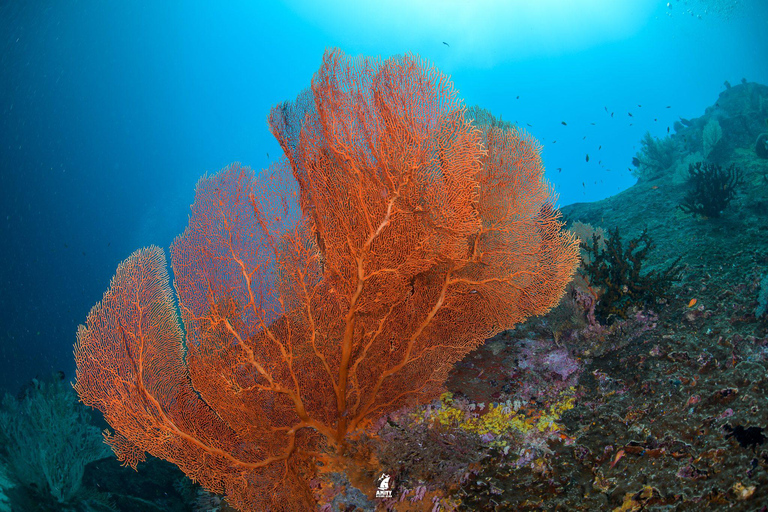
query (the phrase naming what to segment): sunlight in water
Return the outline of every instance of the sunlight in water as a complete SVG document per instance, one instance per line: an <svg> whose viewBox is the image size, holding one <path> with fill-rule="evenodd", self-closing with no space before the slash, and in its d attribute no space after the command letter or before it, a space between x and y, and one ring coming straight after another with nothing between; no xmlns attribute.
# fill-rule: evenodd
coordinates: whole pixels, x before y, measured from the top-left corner
<svg viewBox="0 0 768 512"><path fill-rule="evenodd" d="M346 1L320 5L299 0L289 0L288 5L308 22L315 24L327 34L342 38L344 42L353 46L361 41L367 41L378 46L387 45L395 51L399 48L427 47L431 44L447 42L460 60L485 65L491 65L505 60L557 55L583 50L600 44L627 38L641 28L659 5L655 2L644 0L512 0L482 0L469 2L462 0L427 0L418 2L395 0L386 3Z"/></svg>

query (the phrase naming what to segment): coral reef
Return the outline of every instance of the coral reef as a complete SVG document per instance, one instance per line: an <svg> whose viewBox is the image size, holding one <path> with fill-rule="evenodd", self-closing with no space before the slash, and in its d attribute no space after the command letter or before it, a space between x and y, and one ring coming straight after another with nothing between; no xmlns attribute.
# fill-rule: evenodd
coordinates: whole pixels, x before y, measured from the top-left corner
<svg viewBox="0 0 768 512"><path fill-rule="evenodd" d="M90 414L84 406L78 403L76 393L56 374L51 380L40 381L36 379L25 391L20 400L6 393L0 409L0 454L7 463L9 470L9 476L38 496L37 500L51 500L60 504L70 504L89 499L106 502L105 498L83 488L82 481L85 468L88 464L110 455L108 447L103 444L99 429L89 423Z"/></svg>
<svg viewBox="0 0 768 512"><path fill-rule="evenodd" d="M402 410L389 416L379 429L380 441L379 456L383 466L390 470L403 489L403 495L383 504L393 510L400 510L396 505L413 489L423 489L408 499L413 502L431 498L433 502L439 500L444 510L452 510L447 504L454 503L446 495L453 496L469 482L493 459L500 458L510 471L526 467L533 462L544 468L552 451L548 446L552 443L569 443L570 439L564 434L560 419L565 412L573 408L575 402L574 388L565 389L550 401L542 402L511 400L505 402L477 403L462 395L446 393L437 401L425 407Z"/></svg>
<svg viewBox="0 0 768 512"><path fill-rule="evenodd" d="M466 118L479 126L484 126L489 128L510 129L519 129L514 123L502 119L498 119L488 110L476 105L473 106L468 107L465 114Z"/></svg>
<svg viewBox="0 0 768 512"><path fill-rule="evenodd" d="M683 153L701 152L708 162L724 165L730 161L737 149L753 146L759 134L765 131L765 123L768 116L768 86L745 81L722 91L716 103L706 109L703 116L691 120L688 126L681 126L673 136ZM713 151L707 155L706 148L708 135L712 135L712 131L706 131L706 127L716 121L721 128L722 136Z"/></svg>
<svg viewBox="0 0 768 512"><path fill-rule="evenodd" d="M12 512L11 503L11 499L5 494L14 487L12 480L8 476L8 472L3 463L0 459L0 512Z"/></svg>
<svg viewBox="0 0 768 512"><path fill-rule="evenodd" d="M625 342L633 327L610 334L617 341L600 344L598 353L583 349L590 321L580 320L562 331L559 342L584 359L575 407L563 415L562 422L573 442L569 450L555 444L553 451L560 462L545 476L515 474L513 479L493 468L479 474L472 501L478 510L491 510L484 504L490 497L512 509L629 510L673 508L677 510L759 510L768 500L768 452L762 438L768 425L768 396L768 333L765 322L755 314L760 303L761 282L768 271L767 163L755 156L754 139L764 129L768 86L745 83L728 88L703 116L678 127L677 139L685 160L699 157L685 164L703 160L703 128L713 118L718 119L724 135L709 157L725 167L734 165L743 172L744 188L717 222L703 222L677 208L687 191L670 183L672 174L664 174L651 181L640 181L628 191L597 203L572 205L562 209L569 219L598 226L605 219L625 232L641 224L653 233L655 249L647 253L645 268L662 269L679 258L686 270L667 295L665 308L659 308L652 328L631 342ZM590 302L581 284L570 289L563 302L571 300L570 310L581 316L575 297ZM493 495L487 491L491 485L502 492ZM607 328L598 322L591 333Z"/></svg>
<svg viewBox="0 0 768 512"><path fill-rule="evenodd" d="M702 133L703 153L705 157L708 157L715 148L722 138L723 134L722 129L716 118L711 118L704 127Z"/></svg>
<svg viewBox="0 0 768 512"><path fill-rule="evenodd" d="M764 159L768 159L768 133L761 133L757 138L755 145L755 152L758 157Z"/></svg>
<svg viewBox="0 0 768 512"><path fill-rule="evenodd" d="M420 501L427 497L443 497L458 488L460 478L478 464L483 457L484 444L480 437L475 433L456 428L448 428L437 423L424 420L431 412L441 407L440 401L425 408L405 409L392 414L378 422L378 441L376 445L376 454L381 465L389 473L397 484L399 496L394 496L395 500L401 500L413 490L421 489L408 498L410 502Z"/></svg>
<svg viewBox="0 0 768 512"><path fill-rule="evenodd" d="M623 246L618 227L609 232L609 236L605 241L605 248L601 250L599 234L594 234L591 243L582 242L582 247L589 255L589 261L583 260L580 271L591 287L599 289L595 294L598 300L595 309L596 317L602 322L612 323L618 318L627 318L634 306L650 306L666 296L672 281L676 280L681 269L678 265L679 259L674 262L667 268L660 272L653 271L642 273L644 261L649 251L654 248L653 242L646 229L639 236L628 241L626 248Z"/></svg>
<svg viewBox="0 0 768 512"><path fill-rule="evenodd" d="M661 139L655 138L647 131L641 140L642 148L635 158L636 167L633 174L640 179L645 180L651 179L658 176L663 173L672 166L679 156L679 149L675 138L671 137L666 137Z"/></svg>
<svg viewBox="0 0 768 512"><path fill-rule="evenodd" d="M636 162L642 179L631 189L599 202L564 207L571 229L582 241L582 271L568 284L558 307L496 335L453 364L443 392L358 424L365 435L345 437L344 460L306 459L307 466L281 464L286 477L307 479L301 489L325 511L382 510L402 511L507 510L766 510L768 483L768 162L754 143L765 129L768 87L746 82L728 87L702 117L679 121L672 137L643 143L667 146L648 151L649 163ZM278 364L282 355L246 326L253 320L250 298L239 292L219 293L228 259L209 248L215 272L201 273L196 292L213 297L201 312L182 301L182 314L204 318L205 350L196 352L194 332L170 352L190 342L193 358L228 358L212 372L227 376L203 392L175 386L164 374L183 375L187 382L199 382L205 375L184 370L185 360L162 366L163 345L140 341L129 322L117 327L108 353L126 356L107 368L120 373L129 391L143 384L150 393L118 395L137 409L154 411L157 397L161 406L226 393L256 399L216 412L210 423L192 424L171 408L161 411L187 431L189 444L208 441L238 457L248 453L248 441L264 427L251 404L267 394L276 412L292 412L278 394L262 393L269 384L255 378L258 350L267 351ZM97 509L84 502L81 509L134 511L233 510L222 497L201 489L170 463L151 457L135 472L112 457L87 465L81 489L97 487L113 494L109 503ZM236 181L244 208L230 216L232 205L218 195L195 212L230 225L243 279L261 283L254 290L278 290L293 305L301 303L289 275L275 270L277 258L261 261L268 270L262 277L240 243L237 230L249 217L270 230L275 248L289 252L288 242L277 235L282 218L295 225L299 213L293 201L269 203L263 216L247 217L262 200L261 189ZM744 185L716 222L706 222L678 207L690 191L681 186L697 162L739 168ZM321 180L329 154L299 140L295 120L308 111L286 103L277 113L288 115L286 147L296 157L304 180L318 179L301 200L318 226L329 218L313 206L334 183ZM315 256L318 274L329 275L330 288L348 301L344 286L352 272L332 250L342 242L312 229L296 252ZM63 508L50 496L26 507L16 502L21 486L12 487L15 471L0 459L0 510L57 510ZM615 284L610 269L614 259L628 280L670 273L667 283L638 301L639 291ZM379 305L391 306L364 285L359 317L363 330L381 317ZM285 333L298 324L295 315L280 323L284 311L267 294L254 294L254 301L275 314L263 321ZM410 305L430 288L432 275L416 273L402 283L402 300ZM241 429L231 445L207 430L221 413ZM517 129L477 107L468 111L464 119L492 129ZM382 471L392 476L393 498L377 499L371 491ZM420 220L432 212L429 193L407 213ZM167 424L153 423L159 438L180 451ZM339 310L323 310L314 303L309 307L323 321L344 319ZM605 263L603 286L595 282L585 269ZM617 234L640 233L638 226L646 226L632 250ZM227 332L245 333L238 357L228 357L236 341ZM299 361L312 346L298 343L289 345ZM223 182L208 178L198 187L222 190ZM399 350L398 341L387 338L381 353ZM132 456L129 442L118 436L110 438ZM546 202L531 219L550 218ZM199 461L220 470L219 461L205 455ZM445 228L445 218L433 215L428 222ZM152 313L164 301L151 300L145 312ZM298 502L287 499L272 509L290 508ZM267 456L281 453L282 445L269 445ZM274 484L268 473L253 486ZM465 293L471 298L488 291L474 288ZM310 91L297 99L315 103ZM331 339L318 330L318 345ZM7 454L10 444L3 438L0 451ZM369 258L385 257L379 246ZM181 391L170 399L162 390ZM365 217L354 217L358 229ZM488 301L478 311L494 308ZM602 310L610 302L618 310ZM721 127L716 141L714 123Z"/></svg>
<svg viewBox="0 0 768 512"><path fill-rule="evenodd" d="M743 184L743 172L733 164L724 171L720 165L712 164L704 164L700 162L689 166L689 189L679 208L686 213L699 214L710 218L719 217L722 212L736 196L737 188Z"/></svg>
<svg viewBox="0 0 768 512"><path fill-rule="evenodd" d="M758 296L757 301L757 306L755 310L755 317L759 318L768 316L765 314L768 313L768 273L766 273L760 283L760 287Z"/></svg>
<svg viewBox="0 0 768 512"><path fill-rule="evenodd" d="M106 438L121 461L135 468L148 453L171 462L211 492L224 493L229 504L243 510L305 510L317 504L313 480L342 466L352 483L367 482L369 495L374 463L363 449L356 455L356 437L382 415L437 398L453 364L493 334L555 307L575 269L579 245L562 227L552 194L544 179L539 144L522 131L470 123L448 78L411 56L380 60L347 58L339 51L328 51L309 91L273 109L268 121L286 156L257 181L252 170L236 165L199 181L188 227L171 248L174 284L171 288L163 250L154 247L137 251L119 266L108 290L78 331L76 388L83 402L100 409L115 432Z"/></svg>

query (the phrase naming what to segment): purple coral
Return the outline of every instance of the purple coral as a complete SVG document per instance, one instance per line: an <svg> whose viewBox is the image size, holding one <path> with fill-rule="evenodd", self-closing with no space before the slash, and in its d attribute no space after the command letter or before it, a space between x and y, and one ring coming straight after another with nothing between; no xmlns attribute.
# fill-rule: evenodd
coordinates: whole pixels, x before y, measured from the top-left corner
<svg viewBox="0 0 768 512"><path fill-rule="evenodd" d="M576 360L571 357L566 349L558 349L551 352L544 357L544 365L549 368L549 370L558 375L564 381L572 374L578 370L579 366Z"/></svg>

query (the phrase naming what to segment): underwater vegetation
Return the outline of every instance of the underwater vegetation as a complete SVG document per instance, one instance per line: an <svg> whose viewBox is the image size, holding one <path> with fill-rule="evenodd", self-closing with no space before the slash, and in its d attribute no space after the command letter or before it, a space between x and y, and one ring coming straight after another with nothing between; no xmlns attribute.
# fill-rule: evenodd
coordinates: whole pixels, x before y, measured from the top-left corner
<svg viewBox="0 0 768 512"><path fill-rule="evenodd" d="M649 179L657 176L670 167L675 162L678 157L678 146L676 140L671 137L660 138L655 138L647 131L641 140L641 150L633 160L635 167L633 174L640 179Z"/></svg>
<svg viewBox="0 0 768 512"><path fill-rule="evenodd" d="M765 311L768 283L768 216L764 215L768 189L762 185L767 167L756 157L752 144L768 101L768 87L747 83L725 90L718 104L729 106L727 114L715 106L723 132L709 157L729 158L720 165L742 168L745 186L718 218L707 219L683 213L678 206L688 190L677 178L678 169L700 160L707 117L687 121L683 136L674 135L681 149L671 167L618 195L596 203L564 206L571 231L606 259L613 252L618 268L638 270L638 276L671 274L661 291L627 307L627 317L596 314L605 288L593 285L584 271L592 255L583 247L581 267L557 307L491 339L456 364L446 385L451 393L425 406L396 411L380 421L380 460L385 460L398 484L397 498L387 504L390 510L718 510L762 510L768 487L768 453L764 439L768 416L768 332ZM636 232L644 224L648 244L639 240L644 232L628 240L611 235ZM331 510L342 510L353 501L335 496ZM541 417L555 428L537 429ZM609 238L619 239L608 251Z"/></svg>
<svg viewBox="0 0 768 512"><path fill-rule="evenodd" d="M634 328L612 329L599 344L589 346L590 320L578 306L590 298L576 278L558 307L541 319L530 321L515 330L537 333L544 343L547 328L561 332L556 340L581 361L575 405L561 420L573 445L554 444L546 474L516 470L506 475L507 457L498 456L480 469L462 502L484 511L489 497L513 509L633 510L670 508L678 510L760 510L766 502L768 452L763 438L768 419L764 404L768 402L768 331L764 308L768 279L768 233L766 165L753 146L768 114L768 86L746 82L726 89L702 117L681 122L672 138L679 149L674 163L656 175L638 181L632 189L597 203L570 205L562 209L581 239L592 240L595 232L603 242L605 223L627 232L643 225L653 237L654 250L647 251L642 268L662 272L678 261L682 271L658 302L636 306L654 318L644 333L627 342ZM716 218L686 214L679 207L691 189L686 184L689 166L698 163L738 169L743 185ZM722 130L720 137L704 158L705 131L715 117ZM490 486L501 491L494 496Z"/></svg>
<svg viewBox="0 0 768 512"><path fill-rule="evenodd" d="M755 150L757 156L764 159L768 158L768 134L764 133L759 135L756 141Z"/></svg>
<svg viewBox="0 0 768 512"><path fill-rule="evenodd" d="M761 133L757 138L755 145L755 152L758 157L764 159L768 159L768 133ZM766 124L768 124L768 119L766 119Z"/></svg>
<svg viewBox="0 0 768 512"><path fill-rule="evenodd" d="M678 279L680 273L679 258L663 271L652 271L643 273L643 264L649 252L655 247L646 229L641 234L627 242L626 247L622 244L619 228L617 227L610 231L603 244L599 234L593 233L591 244L583 241L581 246L587 253L586 259L582 259L580 271L592 288L599 288L599 293L592 292L598 298L595 310L596 317L603 323L611 323L618 318L626 319L634 306L653 306L659 300L667 297L672 282Z"/></svg>
<svg viewBox="0 0 768 512"><path fill-rule="evenodd" d="M188 227L170 248L176 294L171 288L163 250L154 247L138 250L119 266L108 290L78 331L76 388L83 402L100 410L115 432L105 437L121 461L135 468L147 453L169 461L213 493L225 493L228 504L242 510L310 510L316 505L318 491L343 468L354 485L372 486L375 466L364 443L368 428L385 415L439 398L451 367L489 337L556 306L575 270L579 244L562 226L548 185L544 183L539 144L519 129L471 123L449 79L411 55L388 59L350 59L337 50L326 54L309 90L273 109L268 120L287 157L258 179L251 170L236 164L199 181ZM498 411L498 422L462 420L464 430L499 435L508 431L501 423L519 421L518 431L557 429L559 414L573 404L568 403L536 417L532 426L514 411Z"/></svg>
<svg viewBox="0 0 768 512"><path fill-rule="evenodd" d="M510 238L492 237L483 219L505 217L504 202L493 195L483 202L495 162L526 163L522 180L501 179L500 186L533 187L528 177L541 176L536 143L477 106L446 124L418 122L373 146L382 152L357 151L347 123L367 122L387 133L402 119L431 119L405 107L382 109L392 97L375 88L398 61L354 61L370 95L322 97L334 73L316 76L311 89L272 110L273 127L290 158L259 178L238 164L200 181L189 227L171 249L177 294L170 290L158 247L139 251L120 266L110 289L80 332L78 385L116 431L107 437L128 465L138 465L147 452L178 464L184 474L155 458L141 464L140 471L120 473L113 458L90 465L83 486L108 488L116 509L133 510L137 502L123 482L131 481L163 508L176 493L176 510L228 510L230 505L281 510L638 510L655 508L760 510L768 488L768 305L768 168L753 147L768 108L768 87L747 83L728 88L704 116L681 123L671 164L621 194L596 203L564 207L572 235L562 233L546 193L533 205L513 199L528 209L513 232L524 251L534 255L552 232L573 268L579 258L575 237L582 241L580 269L571 277L564 268L526 260L515 267L561 276L562 296L554 308L541 315L520 315L513 331L498 317L509 300L524 306L528 288L448 287L441 310L415 339L413 327L430 313L423 306L439 297L451 264L481 272L476 281L497 270ZM464 202L450 193L453 138L442 138L445 125L461 134L469 123L481 129L476 139L492 146L503 134L509 153L478 154L479 228L446 239L443 235ZM678 207L688 193L687 170L696 163L739 168L744 185L716 218L687 214ZM356 422L378 376L399 365L412 338L412 356L428 363L373 397L374 412ZM347 378L347 417L339 413L337 394L347 313L356 306ZM365 242L372 233L362 209L385 217L391 202L391 221L365 251ZM391 497L375 498L377 478L384 474L393 482ZM424 165L424 174L390 164L410 155ZM356 303L354 282L361 255L365 279ZM351 63L338 53L323 68L345 70ZM434 77L414 59L406 67L418 77ZM440 384L432 386L416 376L432 369ZM436 210L441 194L451 197L451 211ZM722 132L705 145L704 129L717 135L713 115ZM477 244L484 255L475 261L466 249ZM430 255L449 254L451 259L421 259L427 246ZM226 498L194 486L184 473ZM298 416L295 397L315 426ZM386 249L404 247L406 258ZM454 349L453 362L438 357ZM345 418L347 433L335 441ZM378 142L379 129L366 132Z"/></svg>
<svg viewBox="0 0 768 512"><path fill-rule="evenodd" d="M50 506L73 506L78 503L87 502L108 506L109 500L106 495L84 487L82 483L85 467L90 463L108 456L110 450L102 441L99 428L90 424L90 412L79 402L76 394L58 374L47 380L34 380L18 398L6 393L0 406L0 458L6 463L14 481L24 486L37 502L46 503ZM0 510L3 510L1 498Z"/></svg>
<svg viewBox="0 0 768 512"><path fill-rule="evenodd" d="M189 226L171 248L172 284L161 248L141 249L120 265L108 291L80 329L77 349L79 392L112 426L106 437L120 461L102 443L100 415L88 413L62 379L35 380L16 397L7 396L0 407L0 510L138 511L319 510L326 512L365 510L762 510L768 500L768 162L756 146L768 116L768 87L748 82L726 88L701 117L682 120L668 139L645 138L637 160L638 184L601 202L563 207L569 233L563 231L543 174L537 142L479 106L464 110L448 79L413 56L386 61L354 59L331 52L307 91L271 111L272 128L288 156L260 175L237 163L199 181ZM698 166L702 175L714 168L705 196L734 194L712 215L679 208L695 188L689 170ZM386 474L392 497L376 498L376 482Z"/></svg>
<svg viewBox="0 0 768 512"><path fill-rule="evenodd" d="M732 164L724 171L721 165L698 162L689 166L689 184L690 188L679 208L686 213L699 214L708 217L718 217L736 195L737 188L743 184L743 172Z"/></svg>

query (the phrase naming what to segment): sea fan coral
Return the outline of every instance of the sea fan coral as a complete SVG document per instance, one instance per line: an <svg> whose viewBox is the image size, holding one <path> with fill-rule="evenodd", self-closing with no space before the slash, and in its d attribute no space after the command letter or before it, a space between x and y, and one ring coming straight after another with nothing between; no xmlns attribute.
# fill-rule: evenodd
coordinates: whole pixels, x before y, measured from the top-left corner
<svg viewBox="0 0 768 512"><path fill-rule="evenodd" d="M562 229L550 189L544 181L538 143L518 130L473 126L448 78L410 55L387 60L349 59L338 51L328 52L308 92L273 109L269 122L287 157L258 180L250 169L236 165L200 180L188 227L171 249L181 327L162 249L154 247L138 251L120 265L109 289L79 329L75 355L78 367L77 389L84 403L99 408L117 433L107 438L122 461L135 467L147 452L177 464L186 474L242 510L308 510L315 504L310 484L318 460L346 454L349 435L389 412L438 397L451 366L486 338L556 305L576 266L578 243Z"/></svg>

